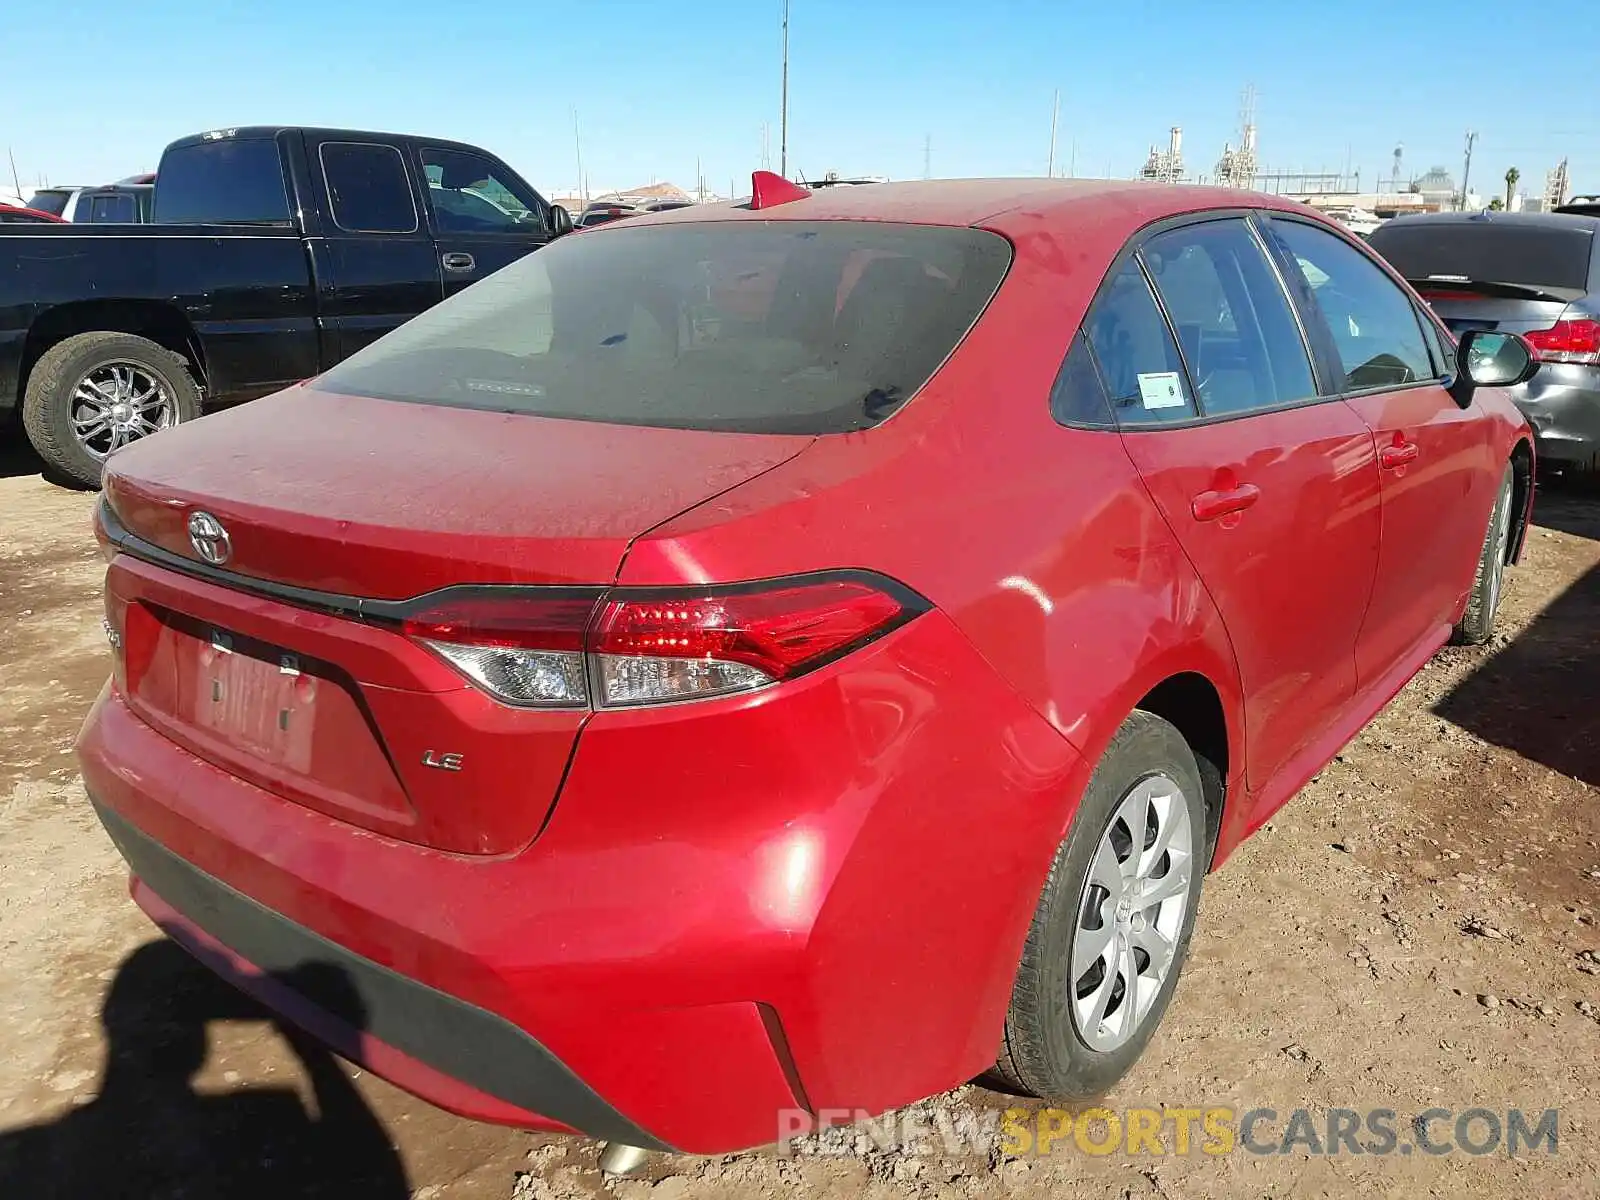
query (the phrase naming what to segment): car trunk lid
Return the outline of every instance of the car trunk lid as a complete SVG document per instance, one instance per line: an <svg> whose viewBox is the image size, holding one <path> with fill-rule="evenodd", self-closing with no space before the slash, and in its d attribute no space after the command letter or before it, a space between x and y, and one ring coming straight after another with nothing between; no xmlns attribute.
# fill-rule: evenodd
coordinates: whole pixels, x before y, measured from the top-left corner
<svg viewBox="0 0 1600 1200"><path fill-rule="evenodd" d="M107 574L107 618L117 644L120 688L134 711L192 753L289 800L384 834L456 852L490 854L513 851L534 838L553 803L587 710L517 708L495 701L393 622L372 619L408 598L463 584L608 585L633 539L661 522L800 453L811 438L633 427L327 395L302 387L134 444L107 464L105 523L124 549ZM190 518L207 513L227 535L227 556L214 564L201 554L218 539L190 539Z"/></svg>

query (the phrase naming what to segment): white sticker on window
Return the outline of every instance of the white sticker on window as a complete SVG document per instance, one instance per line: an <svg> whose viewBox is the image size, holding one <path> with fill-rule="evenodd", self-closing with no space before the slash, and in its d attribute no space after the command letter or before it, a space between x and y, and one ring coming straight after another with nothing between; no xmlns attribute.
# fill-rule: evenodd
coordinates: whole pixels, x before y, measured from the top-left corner
<svg viewBox="0 0 1600 1200"><path fill-rule="evenodd" d="M1139 373L1137 378L1143 405L1147 410L1183 407L1186 403L1179 374L1175 372Z"/></svg>

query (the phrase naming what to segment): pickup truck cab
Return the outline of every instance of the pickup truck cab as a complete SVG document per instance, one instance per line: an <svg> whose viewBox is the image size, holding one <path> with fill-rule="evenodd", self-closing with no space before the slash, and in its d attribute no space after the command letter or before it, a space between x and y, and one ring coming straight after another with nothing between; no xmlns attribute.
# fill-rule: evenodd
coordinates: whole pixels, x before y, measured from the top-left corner
<svg viewBox="0 0 1600 1200"><path fill-rule="evenodd" d="M96 487L105 458L121 445L200 415L204 408L247 401L319 373L433 304L570 230L572 221L495 156L473 146L427 137L293 127L250 127L209 132L174 141L162 155L154 187L152 223L143 225L0 225L0 419L20 408L28 439L56 475Z"/></svg>

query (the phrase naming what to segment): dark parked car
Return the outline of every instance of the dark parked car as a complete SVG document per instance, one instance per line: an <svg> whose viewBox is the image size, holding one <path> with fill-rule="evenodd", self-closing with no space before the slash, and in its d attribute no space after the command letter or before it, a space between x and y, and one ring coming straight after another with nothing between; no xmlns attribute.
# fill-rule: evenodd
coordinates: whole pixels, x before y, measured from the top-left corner
<svg viewBox="0 0 1600 1200"><path fill-rule="evenodd" d="M1541 466L1588 472L1600 470L1600 236L1600 217L1571 214L1480 214L1410 216L1393 219L1372 234L1369 242L1413 284L1457 337L1471 329L1519 333L1538 350L1542 366L1528 382L1508 391L1534 427Z"/></svg>
<svg viewBox="0 0 1600 1200"><path fill-rule="evenodd" d="M429 138L322 129L237 128L183 138L166 148L153 191L152 225L0 225L0 419L19 406L30 441L55 472L85 485L97 485L105 457L123 444L200 415L202 408L248 400L323 371L424 309L572 228L567 212L550 204L499 159L475 147Z"/></svg>

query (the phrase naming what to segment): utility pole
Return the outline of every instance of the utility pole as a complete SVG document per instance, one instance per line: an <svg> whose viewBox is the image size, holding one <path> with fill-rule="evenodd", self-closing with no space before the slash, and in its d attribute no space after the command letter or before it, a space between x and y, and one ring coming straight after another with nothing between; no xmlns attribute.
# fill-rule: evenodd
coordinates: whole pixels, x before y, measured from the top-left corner
<svg viewBox="0 0 1600 1200"><path fill-rule="evenodd" d="M589 200L586 182L583 170L581 152L581 140L579 132L578 116L574 105L572 111L578 178L577 184L579 194L586 206Z"/></svg>
<svg viewBox="0 0 1600 1200"><path fill-rule="evenodd" d="M1074 138L1071 145L1071 152L1069 170L1069 178L1076 178L1077 140Z"/></svg>
<svg viewBox="0 0 1600 1200"><path fill-rule="evenodd" d="M924 157L924 180L931 179L931 135L925 136Z"/></svg>
<svg viewBox="0 0 1600 1200"><path fill-rule="evenodd" d="M14 155L14 151L8 146L8 156L10 163L16 193L19 199L23 199L19 176L17 170Z"/></svg>
<svg viewBox="0 0 1600 1200"><path fill-rule="evenodd" d="M1049 155L1047 163L1047 177L1053 177L1059 110L1059 89L1054 92L1051 128Z"/></svg>
<svg viewBox="0 0 1600 1200"><path fill-rule="evenodd" d="M788 112L788 48L789 0L783 0L782 15L782 70L780 136L780 174L787 180L787 134Z"/></svg>
<svg viewBox="0 0 1600 1200"><path fill-rule="evenodd" d="M1474 145L1478 135L1476 131L1468 130L1466 134L1465 157L1460 205L1460 211L1466 211L1468 200L1468 182L1470 175L1470 167Z"/></svg>

